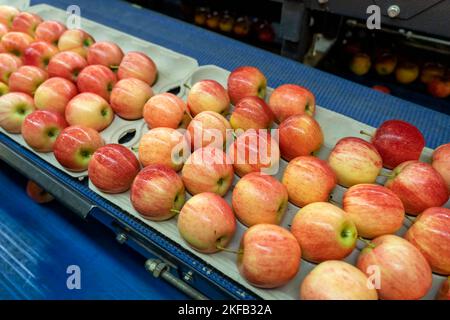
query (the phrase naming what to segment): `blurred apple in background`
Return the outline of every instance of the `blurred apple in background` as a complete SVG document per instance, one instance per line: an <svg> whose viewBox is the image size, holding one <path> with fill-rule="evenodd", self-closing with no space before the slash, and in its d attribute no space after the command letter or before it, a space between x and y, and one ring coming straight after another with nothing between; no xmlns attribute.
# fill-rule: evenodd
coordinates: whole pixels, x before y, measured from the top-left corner
<svg viewBox="0 0 450 320"><path fill-rule="evenodd" d="M234 35L240 38L243 38L249 35L251 25L250 20L249 21L248 17L238 17L233 27L233 31Z"/></svg>
<svg viewBox="0 0 450 320"><path fill-rule="evenodd" d="M206 19L208 11L205 7L199 7L201 8L197 8L195 13L194 20L195 24L202 26L203 25L206 23Z"/></svg>
<svg viewBox="0 0 450 320"><path fill-rule="evenodd" d="M218 12L216 11L212 11L214 12L207 13L205 23L208 28L213 29L213 30L218 29L219 25L220 17Z"/></svg>
<svg viewBox="0 0 450 320"><path fill-rule="evenodd" d="M224 12L219 22L219 30L225 33L230 33L233 29L234 23L234 19L228 12Z"/></svg>
<svg viewBox="0 0 450 320"><path fill-rule="evenodd" d="M86 60L89 65L102 65L107 67L114 71L118 69L121 62L123 58L124 54L120 47L116 43L105 41L97 42L92 45L88 48Z"/></svg>
<svg viewBox="0 0 450 320"><path fill-rule="evenodd" d="M140 169L140 164L133 152L129 149L119 144L109 144L97 149L92 156L88 168L88 173L90 181L101 191L107 193L121 193L126 191L130 188L133 181Z"/></svg>
<svg viewBox="0 0 450 320"><path fill-rule="evenodd" d="M445 69L442 65L434 63L426 63L423 67L421 71L420 77L420 81L425 84L429 83L436 78L440 78L444 76L445 74Z"/></svg>
<svg viewBox="0 0 450 320"><path fill-rule="evenodd" d="M114 113L107 101L103 98L93 93L89 93L81 93L70 100L65 109L65 115L67 122L71 125L80 125L88 127L98 131L101 131L109 126L113 120L114 116Z"/></svg>
<svg viewBox="0 0 450 320"><path fill-rule="evenodd" d="M31 180L28 180L26 188L27 195L37 203L42 204L50 202L55 198L35 182Z"/></svg>
<svg viewBox="0 0 450 320"><path fill-rule="evenodd" d="M186 134L187 138L191 145L192 150L196 150L196 149L209 146L221 149L223 149L229 139L232 139L226 134L230 133L226 130L231 130L230 124L226 118L216 112L210 111L203 111L196 115L188 125Z"/></svg>
<svg viewBox="0 0 450 320"><path fill-rule="evenodd" d="M194 84L189 91L187 99L187 104L190 112L194 117L198 114L203 111L213 111L225 115L227 114L230 106L230 100L227 92L220 83L214 80L203 80Z"/></svg>
<svg viewBox="0 0 450 320"><path fill-rule="evenodd" d="M450 193L450 143L442 145L435 149L432 156L432 167L442 176L446 183Z"/></svg>
<svg viewBox="0 0 450 320"><path fill-rule="evenodd" d="M182 207L185 201L185 189L180 176L172 169L164 165L156 164L151 164L139 172L133 182L130 195L133 207L144 217L149 220L160 221L169 219L175 216Z"/></svg>
<svg viewBox="0 0 450 320"><path fill-rule="evenodd" d="M36 41L38 42L33 42L30 46L25 49L24 54L23 61L25 65L29 65L38 67L42 69L46 70L51 58L59 52L59 51L55 46L43 41Z"/></svg>
<svg viewBox="0 0 450 320"><path fill-rule="evenodd" d="M190 116L186 114L187 110L186 103L179 97L171 93L166 92L166 93L157 94L151 97L145 104L143 108L143 116L149 128L166 127L175 129L181 127L186 127L189 121Z"/></svg>
<svg viewBox="0 0 450 320"><path fill-rule="evenodd" d="M404 239L394 235L386 235L375 238L365 249L361 251L356 266L368 276L374 278L376 283L374 276L374 272L379 273L380 281L378 291L379 298L385 300L410 300L419 299L425 296L431 287L432 283L432 273L429 264L417 248Z"/></svg>
<svg viewBox="0 0 450 320"><path fill-rule="evenodd" d="M300 300L378 300L378 295L376 289L368 287L369 279L365 274L357 268L350 264L342 261L330 260L321 263L314 268L302 281L300 289Z"/></svg>
<svg viewBox="0 0 450 320"><path fill-rule="evenodd" d="M258 32L257 36L258 40L264 43L271 43L274 41L275 37L275 33L273 29L271 24L267 21L264 21L258 25Z"/></svg>
<svg viewBox="0 0 450 320"><path fill-rule="evenodd" d="M58 49L61 51L71 51L79 54L84 58L86 58L88 48L95 43L94 39L91 35L84 31L80 29L69 29L64 32L60 37L58 43Z"/></svg>
<svg viewBox="0 0 450 320"><path fill-rule="evenodd" d="M153 60L144 53L135 51L132 51L125 54L119 66L117 73L118 79L132 78L136 78L141 80L147 83L151 86L156 82L158 73L157 68Z"/></svg>
<svg viewBox="0 0 450 320"><path fill-rule="evenodd" d="M36 29L35 33L35 37L37 41L44 41L55 46L58 46L59 39L61 36L67 29L65 25L57 21L48 20L39 24Z"/></svg>
<svg viewBox="0 0 450 320"><path fill-rule="evenodd" d="M8 93L0 97L0 126L5 130L11 133L20 133L21 131L22 124L26 116L33 112L35 108L34 102L32 97L24 93L12 92L13 93Z"/></svg>
<svg viewBox="0 0 450 320"><path fill-rule="evenodd" d="M42 18L36 14L28 12L20 12L19 14L15 16L13 21L12 22L11 31L18 32L22 32L34 37L36 29L41 22L43 22Z"/></svg>
<svg viewBox="0 0 450 320"><path fill-rule="evenodd" d="M350 65L350 70L355 74L359 76L360 76L364 75L368 73L371 67L371 60L370 56L364 53L356 53L351 60Z"/></svg>
<svg viewBox="0 0 450 320"><path fill-rule="evenodd" d="M8 83L10 91L15 92L22 92L33 96L36 90L42 83L48 79L48 75L46 71L37 67L33 66L22 66L16 71L12 73L9 79Z"/></svg>
<svg viewBox="0 0 450 320"><path fill-rule="evenodd" d="M77 87L70 81L65 78L55 77L47 80L38 87L34 95L34 101L37 109L54 111L59 113L64 114L66 106L70 100L78 94Z"/></svg>
<svg viewBox="0 0 450 320"><path fill-rule="evenodd" d="M63 129L67 127L67 123L62 114L56 112L44 110L36 110L26 117L23 122L21 132L26 143L37 152L50 152L53 150L53 146L58 136Z"/></svg>
<svg viewBox="0 0 450 320"><path fill-rule="evenodd" d="M20 58L8 53L0 53L0 81L4 82L6 85L9 81L9 79L12 73L16 71L22 66L22 62Z"/></svg>
<svg viewBox="0 0 450 320"><path fill-rule="evenodd" d="M395 71L396 80L400 83L403 84L409 84L413 82L418 78L419 74L419 66L416 64L411 62L405 61L404 62L400 62Z"/></svg>
<svg viewBox="0 0 450 320"><path fill-rule="evenodd" d="M104 141L98 132L92 128L81 126L71 126L64 129L57 138L54 144L53 149L56 160L64 167L69 170L77 172L87 170L89 162L93 154L96 150L104 145Z"/></svg>
<svg viewBox="0 0 450 320"><path fill-rule="evenodd" d="M86 61L83 57L78 54L74 52L67 51L58 53L50 60L47 70L50 77L61 77L69 80L75 83L79 74L87 65Z"/></svg>
<svg viewBox="0 0 450 320"><path fill-rule="evenodd" d="M0 97L8 93L9 93L9 88L5 83L1 82L0 83Z"/></svg>
<svg viewBox="0 0 450 320"><path fill-rule="evenodd" d="M348 137L339 140L329 155L328 162L331 167L336 173L339 184L345 187L350 187L357 184L364 183L374 183L382 167L382 160L380 155L373 145L362 139L353 137Z"/></svg>
<svg viewBox="0 0 450 320"><path fill-rule="evenodd" d="M279 226L271 224L258 224L248 228L242 237L238 257L238 267L241 274L249 283L257 287L266 288L274 288L279 287L287 283L294 278L300 269L301 257L301 250L294 236L287 230Z"/></svg>
<svg viewBox="0 0 450 320"><path fill-rule="evenodd" d="M31 36L25 33L19 32L9 32L2 37L0 42L3 48L6 53L10 53L18 57L22 58L25 50L34 40Z"/></svg>
<svg viewBox="0 0 450 320"><path fill-rule="evenodd" d="M227 85L228 93L231 101L235 106L239 101L239 100L245 97L254 96L264 99L266 94L267 84L267 80L263 73L257 68L252 66L242 66L233 70L230 74L228 78Z"/></svg>
<svg viewBox="0 0 450 320"><path fill-rule="evenodd" d="M297 206L301 207L314 202L324 202L328 200L332 191L336 185L337 181L336 175L327 162L318 158L310 156L300 156L290 161L283 174L282 182L288 191L289 197L289 201Z"/></svg>
<svg viewBox="0 0 450 320"><path fill-rule="evenodd" d="M181 210L178 219L178 229L182 237L191 247L200 252L205 253L213 253L219 251L227 246L231 240L236 230L236 221L232 210L226 201L215 193L205 192L194 196L187 201Z"/></svg>
<svg viewBox="0 0 450 320"><path fill-rule="evenodd" d="M377 73L382 76L389 75L394 72L395 69L397 64L397 58L394 54L388 53L384 53L386 54L382 54L378 59L377 57L374 67Z"/></svg>
<svg viewBox="0 0 450 320"><path fill-rule="evenodd" d="M419 215L405 235L405 238L420 250L431 266L433 272L445 275L450 275L450 209L439 207L432 207L434 208L429 208Z"/></svg>
<svg viewBox="0 0 450 320"><path fill-rule="evenodd" d="M436 170L429 164L416 161L407 161L396 167L386 181L385 186L394 192L401 200L405 208L406 213L413 215L417 215L421 213L425 210L431 207L438 207L444 205L447 201L449 197L449 192L446 184L444 180Z"/></svg>
<svg viewBox="0 0 450 320"><path fill-rule="evenodd" d="M11 27L14 19L20 12L19 10L12 6L6 5L0 5L0 23L2 23L6 25L7 27Z"/></svg>
<svg viewBox="0 0 450 320"><path fill-rule="evenodd" d="M439 98L447 98L450 94L450 81L446 81L442 78L434 78L428 83L427 87L427 91L433 96Z"/></svg>
<svg viewBox="0 0 450 320"><path fill-rule="evenodd" d="M274 115L269 107L265 102L265 101L258 97L246 97L239 100L239 101L235 106L230 118L230 123L233 129L243 129L244 131L250 129L270 129L271 126L274 119Z"/></svg>
<svg viewBox="0 0 450 320"><path fill-rule="evenodd" d="M358 184L348 189L345 193L342 201L343 209L348 217L355 223L360 236L371 239L384 234L392 234L396 232L402 227L405 214L404 206L398 196L390 190L382 186L374 184Z"/></svg>
<svg viewBox="0 0 450 320"><path fill-rule="evenodd" d="M110 96L113 89L117 81L117 77L109 68L102 65L89 65L84 68L79 74L77 78L77 87L80 92L89 92L94 93L109 101Z"/></svg>
<svg viewBox="0 0 450 320"><path fill-rule="evenodd" d="M301 115L306 114L313 117L315 113L315 97L308 89L294 84L285 84L276 88L271 95L269 101L269 105L276 118L279 123L294 115Z"/></svg>
<svg viewBox="0 0 450 320"><path fill-rule="evenodd" d="M125 119L130 120L134 120L143 118L144 106L149 99L153 96L153 90L147 83L141 80L132 78L127 78L119 81L114 87L111 93L110 98L111 106L116 114Z"/></svg>
<svg viewBox="0 0 450 320"><path fill-rule="evenodd" d="M443 281L439 289L438 293L436 297L436 300L450 300L450 277L449 277Z"/></svg>
<svg viewBox="0 0 450 320"><path fill-rule="evenodd" d="M382 93L389 94L391 93L391 91L388 87L381 85L375 85L371 88Z"/></svg>
<svg viewBox="0 0 450 320"><path fill-rule="evenodd" d="M262 223L275 224L279 224L283 218L287 208L288 202L288 194L285 186L271 176L255 172L245 175L242 179L241 178L233 189L232 202L233 209L239 221L247 226L251 226Z"/></svg>

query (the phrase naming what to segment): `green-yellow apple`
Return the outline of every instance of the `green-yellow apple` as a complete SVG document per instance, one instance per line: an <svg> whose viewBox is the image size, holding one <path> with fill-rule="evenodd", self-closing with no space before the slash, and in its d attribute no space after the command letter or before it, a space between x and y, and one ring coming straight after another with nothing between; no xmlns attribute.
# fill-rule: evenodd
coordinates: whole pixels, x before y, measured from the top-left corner
<svg viewBox="0 0 450 320"><path fill-rule="evenodd" d="M5 130L11 133L20 133L21 131L22 124L26 116L33 112L35 108L34 102L32 97L24 93L16 92L12 92L4 95L0 97L0 126Z"/></svg>
<svg viewBox="0 0 450 320"><path fill-rule="evenodd" d="M143 110L143 117L149 128L166 127L176 129L180 127L183 128L187 127L190 120L190 115L187 114L187 107L185 102L177 96L171 93L166 92L166 93L157 94L151 97L145 104Z"/></svg>
<svg viewBox="0 0 450 320"><path fill-rule="evenodd" d="M397 67L395 71L396 80L400 83L403 84L409 84L413 82L418 78L419 74L419 67L417 64L410 62L401 62Z"/></svg>
<svg viewBox="0 0 450 320"><path fill-rule="evenodd" d="M9 88L5 83L1 82L0 83L0 97L8 93L9 93Z"/></svg>
<svg viewBox="0 0 450 320"><path fill-rule="evenodd" d="M253 129L270 129L274 118L273 113L265 102L265 101L258 97L245 97L240 100L235 106L234 110L231 115L230 119L230 123L233 129L240 129L244 130Z"/></svg>
<svg viewBox="0 0 450 320"><path fill-rule="evenodd" d="M435 149L432 156L432 167L442 176L446 183L450 193L450 143L442 145Z"/></svg>
<svg viewBox="0 0 450 320"><path fill-rule="evenodd" d="M365 75L369 72L371 65L371 60L370 56L364 53L356 53L353 57L350 62L350 70L355 74L359 76Z"/></svg>
<svg viewBox="0 0 450 320"><path fill-rule="evenodd" d="M226 118L216 112L210 111L203 111L195 116L187 127L186 135L191 144L192 151L203 147L211 146L216 148L223 149L229 139L232 139L227 134L231 132L231 128L230 124Z"/></svg>
<svg viewBox="0 0 450 320"><path fill-rule="evenodd" d="M315 113L315 97L308 89L298 85L292 84L285 84L276 88L270 96L269 105L279 124L293 115L301 115L306 114L312 117Z"/></svg>
<svg viewBox="0 0 450 320"><path fill-rule="evenodd" d="M47 110L57 112L63 114L65 113L65 109L70 100L78 94L77 86L70 81L64 78L58 77L50 78L40 85L35 92L34 97L34 101L37 109L43 110Z"/></svg>
<svg viewBox="0 0 450 320"><path fill-rule="evenodd" d="M263 99L265 98L267 86L267 80L263 73L257 68L252 66L242 66L233 70L230 74L228 78L227 85L229 95L232 103L235 105L239 102L239 100L245 97L254 96Z"/></svg>
<svg viewBox="0 0 450 320"><path fill-rule="evenodd" d="M203 80L194 84L189 91L187 99L187 104L190 112L194 117L198 114L203 111L213 111L225 115L228 113L230 105L230 99L226 90L221 84L214 80Z"/></svg>
<svg viewBox="0 0 450 320"><path fill-rule="evenodd" d="M110 100L111 106L116 114L125 119L130 120L136 120L142 118L144 114L144 106L149 99L153 96L153 90L147 83L141 80L133 78L126 78L119 81L114 87L111 93Z"/></svg>
<svg viewBox="0 0 450 320"><path fill-rule="evenodd" d="M86 58L88 48L96 42L93 37L85 31L78 29L67 29L60 37L58 43L58 49L61 51L69 51L77 53L84 58Z"/></svg>
<svg viewBox="0 0 450 320"><path fill-rule="evenodd" d="M397 64L397 58L394 54L387 53L382 55L376 60L374 67L375 69L378 74L384 76L393 73Z"/></svg>
<svg viewBox="0 0 450 320"><path fill-rule="evenodd" d="M0 79L3 83L7 84L12 73L18 70L22 65L22 60L18 57L8 53L0 53Z"/></svg>

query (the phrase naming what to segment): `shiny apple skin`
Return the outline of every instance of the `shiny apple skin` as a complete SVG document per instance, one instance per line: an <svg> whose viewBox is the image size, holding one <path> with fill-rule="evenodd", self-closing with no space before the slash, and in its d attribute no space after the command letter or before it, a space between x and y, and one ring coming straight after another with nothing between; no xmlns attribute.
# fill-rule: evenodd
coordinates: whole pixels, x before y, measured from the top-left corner
<svg viewBox="0 0 450 320"><path fill-rule="evenodd" d="M39 86L34 95L34 101L37 109L44 110L48 110L64 114L66 106L70 100L78 94L77 87L70 81L64 78L54 77L47 80Z"/></svg>
<svg viewBox="0 0 450 320"><path fill-rule="evenodd" d="M61 51L71 51L77 53L84 58L86 58L88 48L95 42L94 38L86 32L80 29L69 29L64 32L60 37L58 43L58 49Z"/></svg>
<svg viewBox="0 0 450 320"><path fill-rule="evenodd" d="M7 33L9 32L9 28L5 25L6 24L0 23L0 39Z"/></svg>
<svg viewBox="0 0 450 320"><path fill-rule="evenodd" d="M230 123L233 129L240 129L244 130L253 129L270 129L271 126L274 119L274 115L268 106L265 101L258 97L246 97L239 100L235 107L230 119Z"/></svg>
<svg viewBox="0 0 450 320"><path fill-rule="evenodd" d="M47 192L41 187L38 184L31 180L28 180L26 188L26 191L27 195L37 203L42 204L51 202L54 198L52 195Z"/></svg>
<svg viewBox="0 0 450 320"><path fill-rule="evenodd" d="M106 41L97 42L90 46L87 52L87 61L89 65L102 65L107 67L113 70L117 69L121 62L123 58L124 54L121 48L115 43Z"/></svg>
<svg viewBox="0 0 450 320"><path fill-rule="evenodd" d="M9 81L9 87L10 91L15 92L22 92L33 96L36 90L42 83L48 79L48 75L46 71L37 67L33 66L21 66L18 70L11 74Z"/></svg>
<svg viewBox="0 0 450 320"><path fill-rule="evenodd" d="M98 132L92 128L81 126L71 126L64 129L57 138L53 147L54 154L57 161L65 168L74 172L78 172L86 170L93 153L99 148L104 145L104 141Z"/></svg>
<svg viewBox="0 0 450 320"><path fill-rule="evenodd" d="M5 24L9 29L12 25L12 23L14 19L20 12L18 9L12 6L6 5L0 5L0 23L1 23Z"/></svg>
<svg viewBox="0 0 450 320"><path fill-rule="evenodd" d="M111 93L115 84L117 83L117 78L115 74L109 68L102 65L88 65L80 72L77 78L77 87L80 92L89 92L94 93L109 101Z"/></svg>
<svg viewBox="0 0 450 320"><path fill-rule="evenodd" d="M280 149L282 157L288 161L296 157L310 155L320 149L324 140L323 132L318 122L309 115L304 114L302 115L295 115L288 118L279 125L279 139Z"/></svg>
<svg viewBox="0 0 450 320"><path fill-rule="evenodd" d="M166 127L176 129L181 126L187 109L186 103L179 97L171 93L166 92L154 95L146 102L143 108L143 116L149 128Z"/></svg>
<svg viewBox="0 0 450 320"><path fill-rule="evenodd" d="M77 53L69 51L64 51L66 52L61 52L55 55L50 61L47 69L50 77L61 77L69 80L73 82L77 81L78 74L88 65L85 59Z"/></svg>
<svg viewBox="0 0 450 320"><path fill-rule="evenodd" d="M118 79L132 78L136 78L148 83L151 87L157 79L157 73L158 75L157 67L153 60L144 53L140 52L132 51L125 54L119 66L117 73Z"/></svg>
<svg viewBox="0 0 450 320"><path fill-rule="evenodd" d="M263 73L257 68L252 66L241 66L232 71L228 77L227 86L231 102L235 105L239 102L242 98L252 96L258 97L264 99L266 94L267 80Z"/></svg>
<svg viewBox="0 0 450 320"><path fill-rule="evenodd" d="M135 120L143 118L144 106L146 103L153 95L153 90L147 83L141 80L132 78L127 78L119 81L112 90L110 98L111 106L116 114L125 119L130 120Z"/></svg>
<svg viewBox="0 0 450 320"><path fill-rule="evenodd" d="M88 175L91 182L102 192L115 194L127 191L131 186L140 169L140 164L133 152L129 149L119 144L108 144L97 149L92 156L88 168Z"/></svg>
<svg viewBox="0 0 450 320"><path fill-rule="evenodd" d="M315 113L315 97L309 90L301 86L293 84L284 84L275 89L271 95L269 101L269 105L279 124L293 115L302 115L306 114L313 117Z"/></svg>
<svg viewBox="0 0 450 320"><path fill-rule="evenodd" d="M432 285L432 273L429 264L417 248L404 239L394 235L384 235L374 239L371 243L372 248L367 247L361 251L356 266L368 276L372 276L371 271L374 267L379 268L381 284L380 288L377 290L379 298L385 300L412 300L419 299L426 295Z"/></svg>
<svg viewBox="0 0 450 320"><path fill-rule="evenodd" d="M53 146L58 136L63 129L67 127L67 123L62 114L45 110L37 110L26 117L22 125L21 133L25 141L30 147L39 152L49 152L53 151Z"/></svg>
<svg viewBox="0 0 450 320"><path fill-rule="evenodd" d="M232 210L226 201L215 193L205 192L194 196L187 201L181 210L178 219L178 229L182 237L191 247L200 252L205 253L214 253L221 250L217 247L226 247L231 240L236 230L236 221Z"/></svg>
<svg viewBox="0 0 450 320"><path fill-rule="evenodd" d="M314 202L324 202L328 200L332 191L335 187L337 183L336 175L327 162L318 158L310 156L305 156L303 157L297 157L290 161L283 174L282 182L288 191L289 201L297 206L301 207Z"/></svg>
<svg viewBox="0 0 450 320"><path fill-rule="evenodd" d="M25 50L34 40L32 37L25 33L21 32L9 32L2 37L0 42L2 46L6 53L10 53L22 59Z"/></svg>
<svg viewBox="0 0 450 320"><path fill-rule="evenodd" d="M432 160L432 165L435 170L442 176L446 183L449 191L450 193L450 143L449 143L442 145L435 149L433 153Z"/></svg>
<svg viewBox="0 0 450 320"><path fill-rule="evenodd" d="M27 47L24 52L24 58L23 56L24 65L29 65L37 67L41 69L46 70L51 59L55 55L60 51L54 46L46 42L40 41L36 41L38 42L34 42Z"/></svg>
<svg viewBox="0 0 450 320"><path fill-rule="evenodd" d="M279 287L287 283L294 278L300 269L301 257L301 249L295 237L287 230L279 226L271 224L257 224L246 230L241 240L240 251L243 252L238 255L238 267L241 274L247 281L254 286L264 288L274 288Z"/></svg>
<svg viewBox="0 0 450 320"><path fill-rule="evenodd" d="M188 94L187 101L188 108L192 116L195 116L201 112L206 111L213 111L218 113L222 115L226 115L228 113L230 105L230 100L227 92L221 84L214 80L203 80L194 84L190 90Z"/></svg>
<svg viewBox="0 0 450 320"><path fill-rule="evenodd" d="M425 141L421 132L413 125L407 122L399 120L388 120L381 124L376 131L372 139L372 143L380 154L383 160L383 165L391 170L403 162L411 160L418 160L425 145Z"/></svg>
<svg viewBox="0 0 450 320"><path fill-rule="evenodd" d="M231 127L230 124L226 118L216 112L210 111L203 111L194 117L188 126L186 134L191 144L192 150L209 146L221 149L225 146L228 140Z"/></svg>
<svg viewBox="0 0 450 320"><path fill-rule="evenodd" d="M13 21L12 22L11 31L16 32L22 32L27 34L33 37L35 36L35 31L39 24L43 21L41 17L36 14L31 13L27 12L20 12L19 14L15 16Z"/></svg>
<svg viewBox="0 0 450 320"><path fill-rule="evenodd" d="M10 75L16 71L22 66L22 62L20 58L11 54L7 53L0 53L0 81L1 81L7 84L9 81Z"/></svg>
<svg viewBox="0 0 450 320"><path fill-rule="evenodd" d="M5 130L11 133L20 133L21 131L22 124L26 116L33 112L35 108L34 102L32 97L24 93L16 92L12 92L4 95L0 97L0 126ZM17 115L18 107L20 111Z"/></svg>
<svg viewBox="0 0 450 320"><path fill-rule="evenodd" d="M405 208L406 213L416 216L428 208L443 206L447 201L449 197L449 193L445 181L435 169L429 164L416 161L406 161L395 168L392 172L394 176L385 182L385 186L394 192L401 200Z"/></svg>
<svg viewBox="0 0 450 320"><path fill-rule="evenodd" d="M450 274L450 209L439 207L432 207L434 208L429 208L419 215L405 235L405 239L412 243L416 247L417 247L427 260L432 268L433 272L449 276Z"/></svg>
<svg viewBox="0 0 450 320"><path fill-rule="evenodd" d="M41 23L37 26L35 33L35 37L37 41L44 41L53 45L56 46L58 45L59 39L61 36L67 29L63 24L57 21L48 20Z"/></svg>

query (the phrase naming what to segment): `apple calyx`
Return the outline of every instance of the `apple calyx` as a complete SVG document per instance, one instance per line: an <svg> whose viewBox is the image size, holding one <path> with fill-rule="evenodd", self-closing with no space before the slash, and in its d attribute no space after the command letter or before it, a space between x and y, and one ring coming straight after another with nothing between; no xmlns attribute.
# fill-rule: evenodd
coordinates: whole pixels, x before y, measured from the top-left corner
<svg viewBox="0 0 450 320"><path fill-rule="evenodd" d="M375 134L371 133L370 133L364 130L360 130L360 134L368 136L372 138L373 138L373 135Z"/></svg>
<svg viewBox="0 0 450 320"><path fill-rule="evenodd" d="M360 236L358 236L358 239L365 243L366 244L368 248L373 249L377 246L372 242L371 241L364 238Z"/></svg>
<svg viewBox="0 0 450 320"><path fill-rule="evenodd" d="M307 103L305 107L305 113L310 116L312 117L314 114L312 109L309 103Z"/></svg>

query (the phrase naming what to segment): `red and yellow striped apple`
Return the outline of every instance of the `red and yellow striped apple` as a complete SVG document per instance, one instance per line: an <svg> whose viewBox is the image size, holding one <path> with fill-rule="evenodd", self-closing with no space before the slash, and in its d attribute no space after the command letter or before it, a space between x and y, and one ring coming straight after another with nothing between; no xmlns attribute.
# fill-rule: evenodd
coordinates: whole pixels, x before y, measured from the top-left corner
<svg viewBox="0 0 450 320"><path fill-rule="evenodd" d="M44 41L53 45L58 46L59 39L63 33L67 30L66 26L58 21L49 20L41 23L37 26L35 33L35 37L37 41Z"/></svg>
<svg viewBox="0 0 450 320"><path fill-rule="evenodd" d="M89 65L102 65L107 67L114 71L117 70L122 60L124 55L122 50L116 43L105 41L97 42L93 44L88 48L87 55L86 59Z"/></svg>
<svg viewBox="0 0 450 320"><path fill-rule="evenodd" d="M6 5L0 5L0 23L1 23L5 24L9 29L12 25L12 23L14 19L20 12L18 9L12 6Z"/></svg>
<svg viewBox="0 0 450 320"><path fill-rule="evenodd" d="M88 65L80 72L77 78L77 87L80 92L90 92L96 94L109 101L111 93L117 81L117 78L114 72L112 72L109 68L102 65Z"/></svg>
<svg viewBox="0 0 450 320"><path fill-rule="evenodd" d="M80 29L67 29L60 37L58 43L58 49L61 51L71 51L77 53L84 58L86 59L87 51L91 45L95 43L94 39L91 35L84 31Z"/></svg>
<svg viewBox="0 0 450 320"><path fill-rule="evenodd" d="M194 84L190 90L188 94L187 101L188 108L191 114L191 115L195 116L201 112L206 111L213 111L225 115L228 113L230 105L230 100L227 92L221 84L214 80L203 80Z"/></svg>
<svg viewBox="0 0 450 320"><path fill-rule="evenodd" d="M186 113L187 109L186 103L179 97L171 93L166 92L166 93L157 94L151 97L145 104L143 110L143 116L149 128L166 127L176 129L180 127L185 128L189 122L190 116Z"/></svg>
<svg viewBox="0 0 450 320"><path fill-rule="evenodd" d="M7 84L12 73L16 71L22 66L22 62L20 58L11 54L7 53L0 53L0 79L3 83Z"/></svg>
<svg viewBox="0 0 450 320"><path fill-rule="evenodd" d="M313 117L315 113L315 97L309 90L301 86L293 84L285 84L276 88L271 95L269 101L269 105L279 124L293 115L303 115L305 114Z"/></svg>
<svg viewBox="0 0 450 320"><path fill-rule="evenodd" d="M157 67L153 60L144 53L140 52L132 51L125 54L118 68L117 75L119 79L132 78L136 78L141 80L145 82L151 86L156 82L158 73Z"/></svg>
<svg viewBox="0 0 450 320"><path fill-rule="evenodd" d="M209 146L221 149L223 149L228 140L232 138L227 135L230 133L231 128L230 124L226 118L216 112L210 111L203 111L196 115L188 125L186 135L191 145L192 150L196 150L196 149Z"/></svg>
<svg viewBox="0 0 450 320"><path fill-rule="evenodd" d="M442 176L446 183L450 193L450 143L442 145L435 149L432 156L432 167Z"/></svg>
<svg viewBox="0 0 450 320"><path fill-rule="evenodd" d="M47 68L50 77L61 77L71 81L75 83L79 74L87 65L87 63L85 59L77 53L69 51L65 51L56 54L50 61Z"/></svg>
<svg viewBox="0 0 450 320"><path fill-rule="evenodd" d="M263 73L257 68L252 66L241 66L232 71L229 76L227 82L228 92L232 103L235 105L243 98L248 97L258 97L264 99L266 94L267 84L267 80Z"/></svg>
<svg viewBox="0 0 450 320"><path fill-rule="evenodd" d="M60 51L53 45L43 41L32 42L25 50L23 60L25 65L29 65L38 67L44 70L46 70L51 59L55 55Z"/></svg>
<svg viewBox="0 0 450 320"><path fill-rule="evenodd" d="M18 92L22 92L27 94L33 96L36 90L42 83L48 79L48 75L46 71L37 67L33 66L28 66L26 65L21 67L16 71L12 73L9 79L8 83L10 91Z"/></svg>
<svg viewBox="0 0 450 320"><path fill-rule="evenodd" d="M20 12L19 14L15 16L12 22L11 29L11 31L16 32L22 32L34 37L36 29L41 22L43 21L41 17L36 14L28 12Z"/></svg>
<svg viewBox="0 0 450 320"><path fill-rule="evenodd" d="M143 117L144 107L146 103L153 95L153 90L147 83L141 80L133 78L128 78L118 81L112 90L110 98L111 106L116 114L125 119L130 120L136 120Z"/></svg>
<svg viewBox="0 0 450 320"><path fill-rule="evenodd" d="M31 114L35 109L34 101L32 97L24 93L16 92L12 92L1 96L0 99L0 126L5 130L11 133L20 133L21 131L22 124L27 115Z"/></svg>
<svg viewBox="0 0 450 320"><path fill-rule="evenodd" d="M34 95L34 101L37 109L44 110L48 110L64 114L66 106L72 98L76 96L78 93L77 87L70 81L64 78L54 77L47 80L38 87Z"/></svg>
<svg viewBox="0 0 450 320"><path fill-rule="evenodd" d="M5 53L9 53L21 58L23 57L25 49L35 40L31 36L25 33L21 32L9 32L3 36L0 43Z"/></svg>
<svg viewBox="0 0 450 320"><path fill-rule="evenodd" d="M230 123L233 129L240 129L244 130L253 129L270 129L271 126L274 119L272 112L268 106L265 101L258 97L246 97L239 100L239 101L235 106L234 110L231 115L230 119Z"/></svg>

